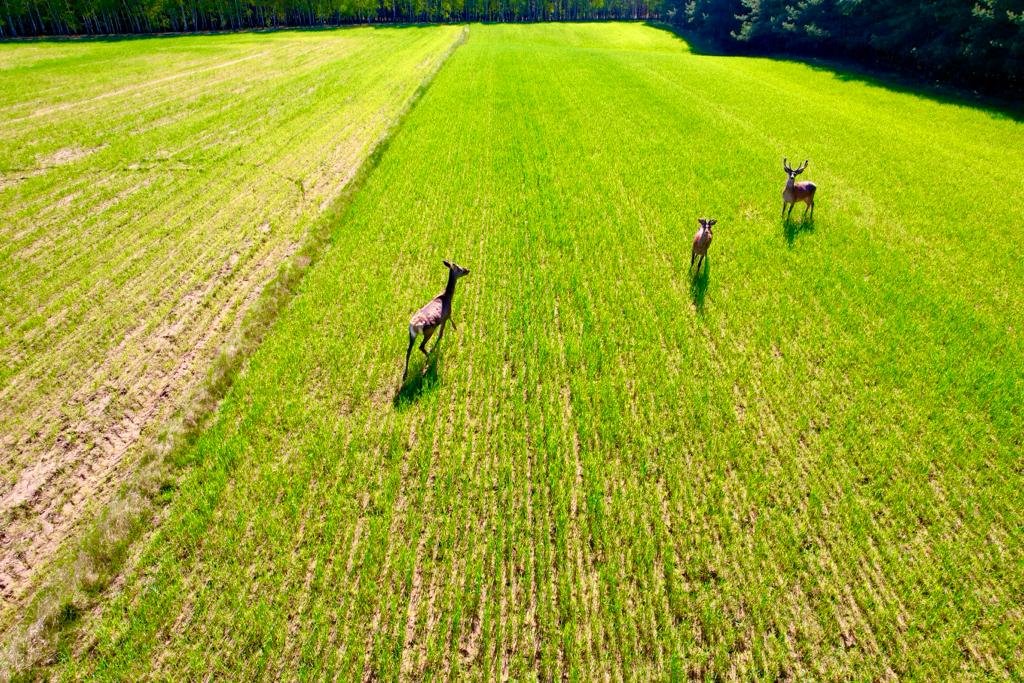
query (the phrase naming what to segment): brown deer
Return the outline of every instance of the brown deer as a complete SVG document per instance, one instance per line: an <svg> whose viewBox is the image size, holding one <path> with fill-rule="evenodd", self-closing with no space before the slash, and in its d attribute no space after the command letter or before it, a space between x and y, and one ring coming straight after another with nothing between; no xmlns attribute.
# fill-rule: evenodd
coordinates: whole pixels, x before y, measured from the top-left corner
<svg viewBox="0 0 1024 683"><path fill-rule="evenodd" d="M788 179L782 194L783 198L782 217L790 218L795 202L805 202L805 208L804 217L806 217L809 209L811 218L813 221L814 203L814 198L817 187L814 183L807 181L796 182L796 177L802 173L807 167L809 160L805 161L799 168L794 170L788 164L788 160L784 158L784 171L788 174ZM785 209L789 206L788 216Z"/></svg>
<svg viewBox="0 0 1024 683"><path fill-rule="evenodd" d="M454 294L457 280L462 277L468 275L470 271L458 265L447 261L442 261L449 271L447 284L444 291L436 296L413 315L409 325L409 342L402 382L406 379L410 355L416 338L422 332L423 340L419 348L425 355L429 355L425 345L435 332L440 328L439 336L432 350L436 350L443 337L446 324L450 321ZM457 330L453 321L453 328Z"/></svg>
<svg viewBox="0 0 1024 683"><path fill-rule="evenodd" d="M708 219L702 217L697 220L701 226L696 233L694 237L692 247L690 268L692 269L695 260L699 255L700 259L697 263L697 273L699 274L701 266L706 258L707 252L713 238L712 227L717 223L717 219Z"/></svg>

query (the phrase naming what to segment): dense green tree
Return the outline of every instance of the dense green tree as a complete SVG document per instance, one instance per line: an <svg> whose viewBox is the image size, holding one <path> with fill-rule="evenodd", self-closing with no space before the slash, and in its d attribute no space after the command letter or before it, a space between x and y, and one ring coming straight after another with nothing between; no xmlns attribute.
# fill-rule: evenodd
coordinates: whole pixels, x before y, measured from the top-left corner
<svg viewBox="0 0 1024 683"><path fill-rule="evenodd" d="M744 7L742 0L689 0L684 6L683 20L691 27L699 31L721 45L729 43L740 28L740 16Z"/></svg>

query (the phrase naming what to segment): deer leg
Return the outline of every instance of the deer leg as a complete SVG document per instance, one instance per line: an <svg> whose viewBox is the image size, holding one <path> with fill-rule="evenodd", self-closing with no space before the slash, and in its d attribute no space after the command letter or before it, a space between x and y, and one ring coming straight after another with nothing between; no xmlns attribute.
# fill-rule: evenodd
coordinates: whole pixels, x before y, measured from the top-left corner
<svg viewBox="0 0 1024 683"><path fill-rule="evenodd" d="M404 382L407 376L410 355L416 338L416 334L410 332L409 338L409 342L406 355L405 366L403 373L402 381Z"/></svg>
<svg viewBox="0 0 1024 683"><path fill-rule="evenodd" d="M814 202L813 197L810 202L810 216L813 221L814 211Z"/></svg>
<svg viewBox="0 0 1024 683"><path fill-rule="evenodd" d="M787 216L787 219L791 217L792 211L795 205L795 202L789 204L789 208Z"/></svg>
<svg viewBox="0 0 1024 683"><path fill-rule="evenodd" d="M699 275L701 267L703 264L706 257L703 253L699 259L697 263L697 268L696 273Z"/></svg>
<svg viewBox="0 0 1024 683"><path fill-rule="evenodd" d="M426 348L426 344L433 334L436 328L424 328L423 333L423 340L419 347L419 348L424 355L428 356L429 354Z"/></svg>
<svg viewBox="0 0 1024 683"><path fill-rule="evenodd" d="M782 206L782 212L780 217L784 218L785 217L787 202L783 201Z"/></svg>
<svg viewBox="0 0 1024 683"><path fill-rule="evenodd" d="M446 326L447 321L441 324L439 330L438 338L431 352L436 352L437 349L443 338Z"/></svg>
<svg viewBox="0 0 1024 683"><path fill-rule="evenodd" d="M806 219L808 212L811 208L813 206L811 202L806 202L805 205L805 210L803 215L803 219Z"/></svg>

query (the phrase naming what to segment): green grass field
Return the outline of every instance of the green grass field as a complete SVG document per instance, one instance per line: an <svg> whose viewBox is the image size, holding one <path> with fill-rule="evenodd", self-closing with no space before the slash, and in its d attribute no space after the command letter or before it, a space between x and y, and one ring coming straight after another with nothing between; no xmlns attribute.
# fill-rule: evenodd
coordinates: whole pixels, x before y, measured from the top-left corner
<svg viewBox="0 0 1024 683"><path fill-rule="evenodd" d="M107 499L130 472L144 444L197 384L264 284L301 244L310 227L333 201L463 30L455 26L398 31L363 28L333 32L16 43L0 44L0 299L0 618L14 610L39 569L94 505Z"/></svg>
<svg viewBox="0 0 1024 683"><path fill-rule="evenodd" d="M1024 672L1024 534L1021 499L1024 374L1024 263L1017 252L1024 234L1024 125L1010 116L893 90L847 74L793 62L696 54L671 33L639 24L471 26L468 40L446 62L332 232L334 237L231 390L210 429L179 460L182 474L163 518L105 604L81 617L80 636L58 652L57 676L101 678L562 679L740 678L865 679L1013 678ZM414 355L413 379L398 393L409 315L444 286L443 257L473 270L459 285L452 329L432 363ZM806 177L819 185L815 222L781 221L782 156L812 160ZM706 272L688 275L690 242L702 214L719 218Z"/></svg>

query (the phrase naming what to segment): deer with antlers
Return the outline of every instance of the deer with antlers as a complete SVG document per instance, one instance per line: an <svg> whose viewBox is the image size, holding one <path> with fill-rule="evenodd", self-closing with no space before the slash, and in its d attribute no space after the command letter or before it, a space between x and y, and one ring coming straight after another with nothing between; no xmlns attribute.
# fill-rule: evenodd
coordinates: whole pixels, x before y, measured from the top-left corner
<svg viewBox="0 0 1024 683"><path fill-rule="evenodd" d="M436 350L443 337L446 325L450 321L452 310L452 304L456 283L460 278L470 274L469 270L458 265L447 261L442 261L449 271L447 284L444 290L416 312L411 318L409 326L409 342L402 382L406 379L410 355L415 341L419 334L423 333L423 340L419 347L424 355L429 355L426 346L427 342L438 329L440 334L432 350ZM453 321L453 328L457 329Z"/></svg>
<svg viewBox="0 0 1024 683"><path fill-rule="evenodd" d="M701 266L706 258L707 252L713 238L712 227L718 223L716 219L702 218L698 219L700 226L694 237L692 247L690 268L692 269L695 260L699 255L700 259L697 263L697 273L699 274Z"/></svg>
<svg viewBox="0 0 1024 683"><path fill-rule="evenodd" d="M785 157L783 163L784 171L788 174L788 179L782 194L783 198L782 216L786 218L790 217L795 203L800 202L806 203L804 215L805 218L810 210L810 218L813 219L815 193L817 188L814 183L807 181L796 181L796 177L802 173L808 167L809 159L805 161L798 169L792 169ZM789 208L788 216L786 210L787 204Z"/></svg>

